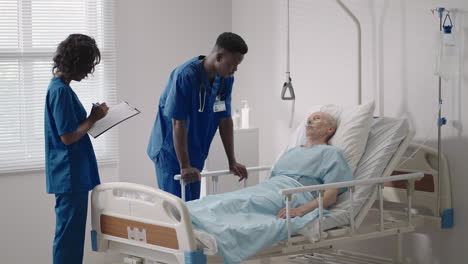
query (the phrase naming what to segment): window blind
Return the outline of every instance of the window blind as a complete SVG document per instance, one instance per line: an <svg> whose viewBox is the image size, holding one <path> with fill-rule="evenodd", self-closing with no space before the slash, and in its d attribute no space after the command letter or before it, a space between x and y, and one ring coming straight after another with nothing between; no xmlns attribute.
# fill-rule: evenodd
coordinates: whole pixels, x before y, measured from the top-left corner
<svg viewBox="0 0 468 264"><path fill-rule="evenodd" d="M110 105L116 104L116 92L115 71L116 65L114 38L115 40L113 19L114 7L113 0L0 0L0 172L11 172L43 169L45 164L44 137L44 110L47 87L52 77L53 55L59 43L72 33L80 33L88 35L95 39L101 52L102 58L93 75L80 82L71 82L71 86L80 99L89 114L93 102L106 102ZM117 132L113 129L92 141L99 164L118 162Z"/></svg>

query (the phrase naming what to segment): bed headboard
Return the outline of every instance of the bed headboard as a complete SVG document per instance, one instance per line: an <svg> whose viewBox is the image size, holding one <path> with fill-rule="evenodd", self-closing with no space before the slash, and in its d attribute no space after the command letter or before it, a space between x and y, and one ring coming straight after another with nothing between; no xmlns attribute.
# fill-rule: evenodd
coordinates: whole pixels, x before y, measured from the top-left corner
<svg viewBox="0 0 468 264"><path fill-rule="evenodd" d="M426 146L422 146L412 143L400 162L407 159L404 163L397 167L392 174L395 175L419 171L424 173L424 178L415 183L414 203L415 207L420 207L429 209L433 216L440 217L447 213L447 210L452 210L452 203L451 184L447 159L443 153L441 153L441 175L438 175L436 164L437 158L437 150ZM385 198L389 201L402 203L406 202L406 184L403 182L394 182L386 185L385 192ZM414 155L410 156L419 147L421 148Z"/></svg>

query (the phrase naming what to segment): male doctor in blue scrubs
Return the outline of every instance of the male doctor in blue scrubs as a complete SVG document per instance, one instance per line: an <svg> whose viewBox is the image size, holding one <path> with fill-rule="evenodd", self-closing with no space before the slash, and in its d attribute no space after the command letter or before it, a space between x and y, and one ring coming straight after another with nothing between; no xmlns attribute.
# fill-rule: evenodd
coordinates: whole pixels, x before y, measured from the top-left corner
<svg viewBox="0 0 468 264"><path fill-rule="evenodd" d="M231 116L231 94L234 80L233 76L248 50L246 43L239 35L227 31L218 36L214 47L208 56L197 56L174 69L160 98L158 110L147 149L147 154L155 164L158 185L160 189L181 197L180 183L172 178L177 174L181 174L186 183L186 201L198 199L200 195L200 173L203 169L209 150L210 145L218 127L228 160L229 169L242 180L248 176L245 166L237 162L234 153L233 130L233 122Z"/></svg>

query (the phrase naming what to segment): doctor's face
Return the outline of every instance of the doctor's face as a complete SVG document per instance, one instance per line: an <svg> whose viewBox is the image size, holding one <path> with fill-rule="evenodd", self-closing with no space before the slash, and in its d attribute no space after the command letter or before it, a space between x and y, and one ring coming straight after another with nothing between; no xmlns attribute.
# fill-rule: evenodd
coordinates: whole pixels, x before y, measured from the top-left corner
<svg viewBox="0 0 468 264"><path fill-rule="evenodd" d="M234 74L237 70L238 65L241 63L244 57L245 56L240 53L236 52L237 53L226 52L228 51L223 51L219 53L218 52L216 59L216 65L215 63L217 74L223 77L224 78L234 75Z"/></svg>

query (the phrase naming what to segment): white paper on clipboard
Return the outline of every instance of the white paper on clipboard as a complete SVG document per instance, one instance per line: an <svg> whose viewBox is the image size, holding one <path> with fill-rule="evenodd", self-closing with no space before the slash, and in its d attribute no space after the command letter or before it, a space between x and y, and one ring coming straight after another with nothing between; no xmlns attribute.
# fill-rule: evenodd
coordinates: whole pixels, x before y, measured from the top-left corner
<svg viewBox="0 0 468 264"><path fill-rule="evenodd" d="M103 118L97 121L91 128L88 132L93 138L96 138L108 130L122 122L140 113L139 110L131 106L126 102L122 102L118 104L109 108L107 115Z"/></svg>

